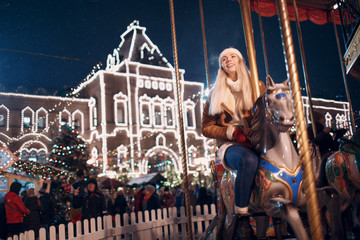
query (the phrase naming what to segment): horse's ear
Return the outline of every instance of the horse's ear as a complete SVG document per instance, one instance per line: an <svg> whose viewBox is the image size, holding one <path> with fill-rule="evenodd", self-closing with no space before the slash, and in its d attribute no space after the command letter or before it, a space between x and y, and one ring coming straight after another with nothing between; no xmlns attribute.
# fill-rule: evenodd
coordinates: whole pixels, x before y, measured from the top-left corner
<svg viewBox="0 0 360 240"><path fill-rule="evenodd" d="M267 84L266 82L268 88L271 87L273 87L275 84L273 80L269 74L266 79Z"/></svg>
<svg viewBox="0 0 360 240"><path fill-rule="evenodd" d="M285 80L282 84L290 87L289 84L289 79Z"/></svg>

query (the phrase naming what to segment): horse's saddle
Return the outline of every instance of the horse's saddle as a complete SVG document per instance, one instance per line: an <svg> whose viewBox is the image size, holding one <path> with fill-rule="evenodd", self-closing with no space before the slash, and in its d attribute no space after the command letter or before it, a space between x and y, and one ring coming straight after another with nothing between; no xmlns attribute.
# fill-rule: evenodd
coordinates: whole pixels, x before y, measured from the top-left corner
<svg viewBox="0 0 360 240"><path fill-rule="evenodd" d="M285 167L276 165L276 164L267 159L265 159L262 156L259 163L259 167L266 172L267 178L274 182L276 181L280 181L288 187L290 193L290 197L292 201L296 204L301 187L303 178L303 174L300 163L299 165L295 170L291 171Z"/></svg>

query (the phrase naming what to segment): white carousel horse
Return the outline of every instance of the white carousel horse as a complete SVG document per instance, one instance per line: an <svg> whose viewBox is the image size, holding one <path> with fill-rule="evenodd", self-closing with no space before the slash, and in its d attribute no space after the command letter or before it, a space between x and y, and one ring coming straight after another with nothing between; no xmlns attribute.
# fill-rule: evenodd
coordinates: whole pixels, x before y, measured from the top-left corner
<svg viewBox="0 0 360 240"><path fill-rule="evenodd" d="M258 169L255 177L253 191L250 201L250 209L254 212L263 212L275 219L283 218L290 224L298 239L310 239L307 232L300 217L299 210L305 212L306 208L306 204L305 195L302 186L303 182L302 180L303 176L300 159L294 147L288 131L294 122L294 118L292 102L289 88L287 80L280 84L275 84L269 75L267 81L267 90L256 102L253 109L252 134L252 142L255 146L257 151L261 153ZM221 198L219 209L220 214L219 223L220 228L218 238L228 239L232 234L235 220L234 215L234 191L235 173L231 171L225 171L220 184L220 194L218 199ZM260 217L256 217L256 236L264 239L267 226L268 218ZM328 195L325 191L321 191L323 199L329 200ZM278 239L281 234L280 229L276 227L275 229Z"/></svg>

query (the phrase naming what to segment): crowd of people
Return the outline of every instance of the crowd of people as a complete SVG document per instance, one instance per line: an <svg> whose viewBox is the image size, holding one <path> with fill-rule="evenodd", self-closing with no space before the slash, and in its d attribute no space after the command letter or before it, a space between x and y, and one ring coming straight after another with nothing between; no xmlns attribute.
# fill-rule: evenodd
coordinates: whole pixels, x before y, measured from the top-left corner
<svg viewBox="0 0 360 240"><path fill-rule="evenodd" d="M157 189L153 185L149 184L137 189L119 187L121 188L100 189L97 179L92 178L76 181L68 191L68 185L57 181L44 181L37 195L33 187L21 192L23 186L18 182L13 182L8 193L0 201L0 239L5 239L14 235L18 235L25 231L34 230L36 239L38 237L40 228L45 228L47 232L50 226L80 221L106 215L111 215L115 221L115 215L134 212L142 212L165 208L175 207L179 208L185 204L183 190L164 187ZM195 185L189 188L191 206L215 203L215 197L209 189ZM120 222L124 223L122 217Z"/></svg>

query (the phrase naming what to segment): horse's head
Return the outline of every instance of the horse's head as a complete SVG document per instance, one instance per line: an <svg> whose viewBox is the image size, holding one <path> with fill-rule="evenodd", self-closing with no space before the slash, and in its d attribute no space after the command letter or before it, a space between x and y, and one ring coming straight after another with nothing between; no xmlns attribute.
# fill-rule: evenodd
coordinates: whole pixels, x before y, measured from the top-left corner
<svg viewBox="0 0 360 240"><path fill-rule="evenodd" d="M286 131L293 125L294 121L294 116L291 96L289 87L287 79L283 83L277 84L275 83L269 75L267 78L267 91L265 96L266 106L266 113L267 117L271 117L277 126L280 131Z"/></svg>

